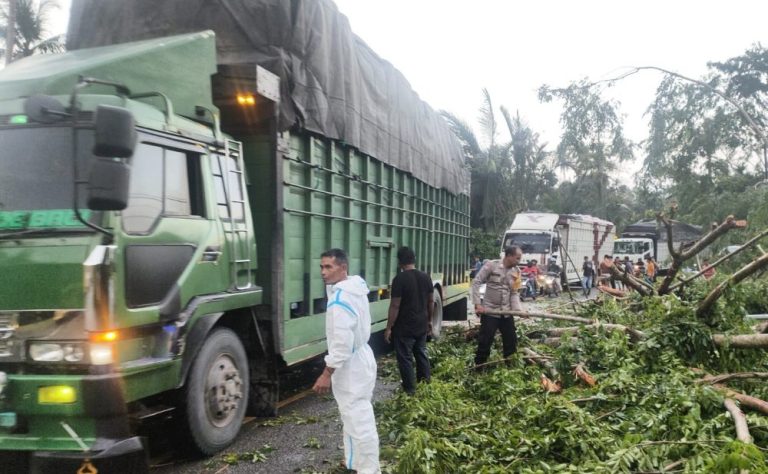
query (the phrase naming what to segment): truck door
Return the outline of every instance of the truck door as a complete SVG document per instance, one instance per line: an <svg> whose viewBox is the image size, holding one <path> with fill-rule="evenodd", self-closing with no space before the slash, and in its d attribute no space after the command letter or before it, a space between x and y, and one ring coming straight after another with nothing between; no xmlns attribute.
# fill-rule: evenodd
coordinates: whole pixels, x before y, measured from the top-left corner
<svg viewBox="0 0 768 474"><path fill-rule="evenodd" d="M226 289L228 281L224 281L217 253L222 246L221 236L206 210L201 160L206 156L206 149L199 144L152 137L144 137L132 159L132 175L128 207L121 214L121 227L119 247L123 253L125 288L125 305L132 314L131 320L135 322L146 319L147 323L157 320L158 312L161 320L172 320L194 295L215 293Z"/></svg>

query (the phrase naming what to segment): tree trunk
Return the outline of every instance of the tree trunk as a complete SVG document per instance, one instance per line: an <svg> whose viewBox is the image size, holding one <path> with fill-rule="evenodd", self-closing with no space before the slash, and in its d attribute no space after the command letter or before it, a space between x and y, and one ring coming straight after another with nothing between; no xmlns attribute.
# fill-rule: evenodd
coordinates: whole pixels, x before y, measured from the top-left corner
<svg viewBox="0 0 768 474"><path fill-rule="evenodd" d="M16 18L17 0L8 0L8 14L6 34L6 49L5 64L7 65L12 62L13 54L16 38Z"/></svg>

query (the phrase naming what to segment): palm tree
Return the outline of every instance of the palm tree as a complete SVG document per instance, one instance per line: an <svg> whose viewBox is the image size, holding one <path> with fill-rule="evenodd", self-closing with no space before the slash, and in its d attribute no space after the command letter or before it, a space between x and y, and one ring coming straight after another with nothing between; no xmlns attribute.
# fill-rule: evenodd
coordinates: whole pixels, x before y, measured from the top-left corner
<svg viewBox="0 0 768 474"><path fill-rule="evenodd" d="M5 44L5 48L0 49L0 56L5 57L6 63L38 53L52 53L64 51L64 35L58 35L46 38L46 28L50 13L59 8L59 0L8 0L6 6L0 9L0 34Z"/></svg>

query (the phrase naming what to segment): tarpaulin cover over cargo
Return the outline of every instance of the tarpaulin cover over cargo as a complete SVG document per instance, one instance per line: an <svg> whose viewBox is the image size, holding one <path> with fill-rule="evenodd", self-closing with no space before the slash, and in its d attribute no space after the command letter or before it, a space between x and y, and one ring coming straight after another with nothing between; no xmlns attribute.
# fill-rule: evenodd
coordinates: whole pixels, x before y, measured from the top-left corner
<svg viewBox="0 0 768 474"><path fill-rule="evenodd" d="M67 42L68 49L80 49L211 29L216 32L219 65L261 65L281 78L280 128L285 129L296 126L345 142L382 161L410 173L428 184L457 193L469 194L469 175L463 164L463 150L440 116L421 100L401 73L371 50L352 30L347 19L330 0L294 1L271 0L73 0Z"/></svg>
<svg viewBox="0 0 768 474"><path fill-rule="evenodd" d="M667 242L667 231L662 227L660 227L656 219L645 219L630 225L626 226L622 233L622 237L642 237L650 235L659 235L662 242ZM673 242L678 243L689 243L697 240L702 236L702 231L701 227L674 220L672 222Z"/></svg>

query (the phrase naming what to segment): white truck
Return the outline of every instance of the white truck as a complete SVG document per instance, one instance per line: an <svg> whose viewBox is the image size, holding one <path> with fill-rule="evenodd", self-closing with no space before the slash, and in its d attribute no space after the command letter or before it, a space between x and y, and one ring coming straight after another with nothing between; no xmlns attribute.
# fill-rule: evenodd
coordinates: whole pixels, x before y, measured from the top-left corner
<svg viewBox="0 0 768 474"><path fill-rule="evenodd" d="M596 267L603 255L612 253L614 237L614 223L589 215L526 212L517 214L511 226L505 231L501 244L501 256L507 246L519 246L523 253L522 264L535 258L540 266L546 265L549 258L554 256L558 264L565 270L564 279L567 283L579 283L584 256L592 260Z"/></svg>
<svg viewBox="0 0 768 474"><path fill-rule="evenodd" d="M627 226L621 234L621 238L615 240L613 246L613 256L618 257L623 260L627 257L635 264L639 259L644 261L646 256L651 256L658 263L660 271L666 270L670 263L670 256L668 248L668 234L665 228L654 219L646 219ZM698 240L702 234L701 227L677 221L672 221L672 238L673 246L677 249L690 245Z"/></svg>

